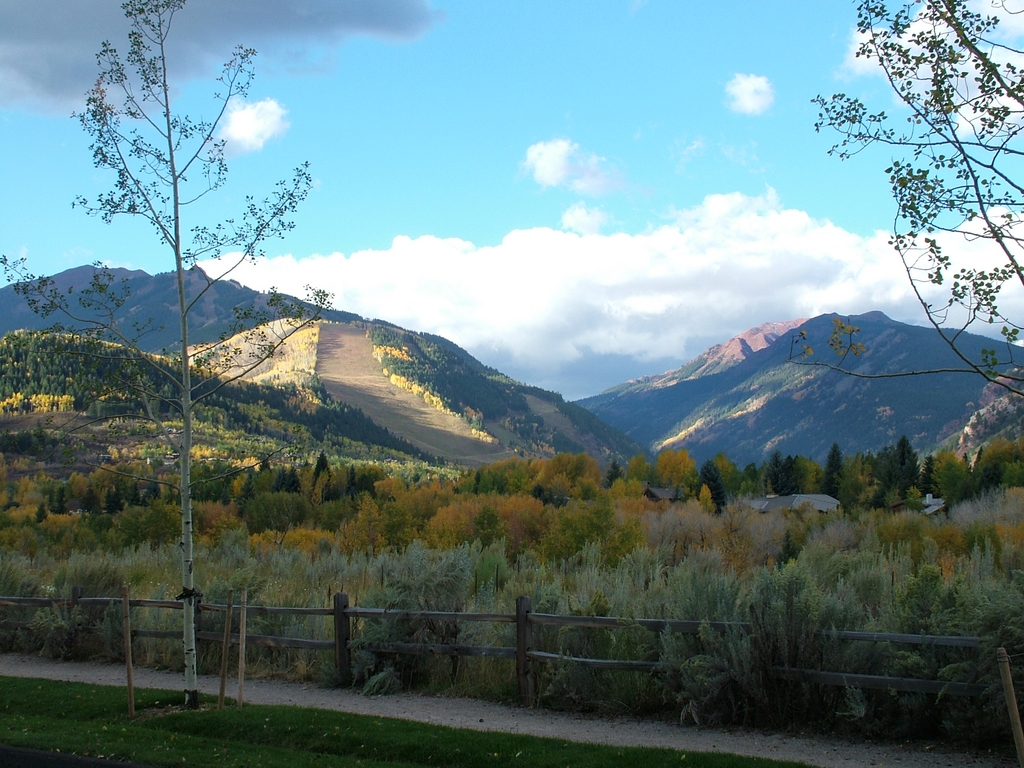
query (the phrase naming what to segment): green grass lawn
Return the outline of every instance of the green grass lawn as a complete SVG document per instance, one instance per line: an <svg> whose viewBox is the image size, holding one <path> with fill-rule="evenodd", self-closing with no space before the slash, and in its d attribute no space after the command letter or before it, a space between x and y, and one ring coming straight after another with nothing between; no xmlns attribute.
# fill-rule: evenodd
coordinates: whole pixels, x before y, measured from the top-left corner
<svg viewBox="0 0 1024 768"><path fill-rule="evenodd" d="M390 767L496 768L510 764L543 768L619 768L626 763L650 768L698 766L712 768L793 768L802 764L719 754L683 752L657 748L597 746L522 735L470 731L383 718L285 706L256 706L187 712L175 710L182 697L181 692L136 690L136 720L127 718L127 694L123 688L28 679L0 678L0 744L124 760L157 766L236 766L240 768L294 768L335 766Z"/></svg>

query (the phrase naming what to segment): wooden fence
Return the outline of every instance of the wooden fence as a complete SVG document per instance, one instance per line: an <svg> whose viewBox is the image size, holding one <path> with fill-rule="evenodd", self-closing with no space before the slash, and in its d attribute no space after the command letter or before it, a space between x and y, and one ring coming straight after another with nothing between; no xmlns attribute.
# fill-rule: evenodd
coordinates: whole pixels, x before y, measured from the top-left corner
<svg viewBox="0 0 1024 768"><path fill-rule="evenodd" d="M332 651L342 684L351 683L352 620L375 621L404 620L507 623L516 625L516 646L481 646L458 644L388 642L384 643L359 643L358 648L385 654L431 654L455 657L487 657L515 660L520 702L529 706L536 698L533 663L568 662L592 669L652 672L659 666L659 661L583 658L535 649L532 630L536 627L568 627L612 630L636 626L655 633L697 634L705 624L715 631L752 633L752 625L740 622L707 622L666 619L638 619L533 613L529 596L517 597L515 614L432 611L405 611L350 606L347 593L336 593L331 608L308 608L198 603L196 612L239 614L239 632L231 633L227 624L222 632L196 630L197 640L262 646L266 647ZM772 672L776 678L825 685L963 696L979 696L988 689L983 684L857 674L834 671L772 667ZM333 616L333 640L320 640L245 633L245 615ZM980 637L900 634L828 630L815 633L822 639L967 648L981 648ZM111 607L123 597L84 597L82 587L74 587L71 599L12 597L0 597L0 608ZM129 606L139 608L182 610L184 603L176 600L129 599ZM131 637L180 639L181 631L132 629ZM28 628L31 622L2 620L0 629ZM97 627L84 627L85 631L98 631Z"/></svg>

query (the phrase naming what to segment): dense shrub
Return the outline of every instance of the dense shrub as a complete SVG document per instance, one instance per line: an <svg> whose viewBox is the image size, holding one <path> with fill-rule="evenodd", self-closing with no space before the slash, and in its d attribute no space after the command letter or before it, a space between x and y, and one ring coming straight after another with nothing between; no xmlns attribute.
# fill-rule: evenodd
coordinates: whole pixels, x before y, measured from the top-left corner
<svg viewBox="0 0 1024 768"><path fill-rule="evenodd" d="M437 483L410 487L390 477L368 489L312 506L303 492L260 492L246 499L244 521L238 519L233 501L201 501L198 557L204 602L220 602L247 586L250 604L328 607L335 592L346 591L353 604L407 610L457 610L512 613L517 595L530 596L535 612L623 617L620 629L534 628L534 647L563 656L559 662L534 664L541 701L550 706L626 712L669 711L691 722L815 728L873 736L943 735L975 742L1009 739L995 664L995 648L1024 653L1024 492L1013 490L966 502L939 519L877 511L848 514L799 511L765 514L729 505L717 516L694 502L648 504L631 498L571 499L557 509L530 495L457 494ZM74 584L87 587L87 595L117 595L125 582L137 597L174 597L181 557L175 545L145 538L146 514L157 514L161 502L111 515L52 514L37 522L33 508L11 507L0 530L0 593L69 595ZM509 661L371 652L373 643L414 643L512 646L514 625L413 619L353 621L357 678L368 692L384 692L400 685L500 697L515 695L514 667ZM989 687L984 696L966 698L827 687L786 678L775 669L803 669L978 683ZM2 646L71 656L84 651L80 620L102 623L105 617L38 612L32 630L0 634ZM247 653L251 673L332 680L330 653L252 647ZM836 640L830 630L978 635L984 647L977 649ZM250 633L332 639L331 618L252 614ZM134 649L138 663L180 667L180 646L174 642L139 638ZM654 675L585 669L571 656L657 661ZM630 620L663 617L704 622L696 634L654 633ZM180 614L149 609L132 618L138 628L179 629ZM107 616L108 647L95 650L116 656L116 622ZM210 671L220 664L213 645L204 648L199 662ZM202 617L206 631L219 629L220 614ZM437 548L413 539L418 524ZM312 528L329 514L338 525Z"/></svg>

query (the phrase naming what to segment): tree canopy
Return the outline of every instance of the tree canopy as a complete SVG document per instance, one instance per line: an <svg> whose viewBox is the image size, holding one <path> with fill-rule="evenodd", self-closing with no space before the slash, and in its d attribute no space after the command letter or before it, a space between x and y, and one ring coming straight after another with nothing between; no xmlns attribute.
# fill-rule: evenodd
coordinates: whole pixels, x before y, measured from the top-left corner
<svg viewBox="0 0 1024 768"><path fill-rule="evenodd" d="M177 348L169 353L170 363L145 352L144 340L163 320L158 317L134 317L125 311L130 293L128 280L117 280L112 272L98 264L88 284L64 291L51 279L30 274L21 260L0 257L0 263L34 311L59 321L49 330L58 349L79 348L87 359L108 369L102 392L129 393L137 417L152 421L181 464L178 492L180 498L184 661L186 706L198 707L193 603L199 599L193 557L192 472L195 407L264 362L295 332L316 318L331 298L325 291L310 288L306 303L274 294L262 308L240 305L217 343L190 345L190 317L210 289L245 261L260 257L264 241L283 236L294 227L290 218L313 185L307 164L302 164L262 201L247 196L239 216L211 224L202 222L201 211L208 195L224 186L228 174L224 141L218 132L231 102L246 96L254 75L255 50L238 45L224 64L217 82L211 118L195 119L175 111L173 69L167 47L174 17L185 8L185 0L128 0L121 5L129 22L128 49L124 55L107 40L97 55L98 77L86 97L85 108L75 116L90 138L94 167L113 176L111 189L92 198L78 197L73 204L108 223L125 216L150 223L175 272ZM198 266L201 260L223 258L221 275L211 277ZM169 410L182 420L180 433L164 427Z"/></svg>
<svg viewBox="0 0 1024 768"><path fill-rule="evenodd" d="M872 146L884 148L891 159L885 169L897 207L892 243L905 267L910 283L928 318L958 356L961 370L980 374L1018 393L1024 392L1017 342L1024 319L1012 313L1024 286L1024 233L1021 229L1024 189L1022 130L1024 126L1024 51L1015 46L1015 36L1006 22L1014 12L1004 1L978 12L977 5L956 0L918 0L893 5L882 0L860 0L858 11L859 58L878 65L899 105L892 113L871 110L858 98L842 93L814 99L821 110L815 128L837 132L841 140L829 151L845 160ZM815 361L840 368L864 349L856 340L857 328L839 321L828 344L840 355L838 365L814 357L810 345L803 347ZM1002 340L976 354L968 353L957 341L971 327L990 324L1000 329ZM883 374L906 375L924 371Z"/></svg>

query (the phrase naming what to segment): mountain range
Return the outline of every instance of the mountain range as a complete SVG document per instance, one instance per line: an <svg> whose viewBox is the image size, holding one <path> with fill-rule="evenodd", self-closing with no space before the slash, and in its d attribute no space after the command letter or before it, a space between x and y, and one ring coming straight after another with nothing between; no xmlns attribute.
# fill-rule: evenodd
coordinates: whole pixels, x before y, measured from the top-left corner
<svg viewBox="0 0 1024 768"><path fill-rule="evenodd" d="M942 445L960 445L964 428L975 418L975 436L988 430L974 414L996 396L986 392L986 381L976 374L948 373L879 379L861 378L801 361L800 351L806 338L827 351L816 359L828 361L827 343L837 315L822 315L812 319L764 324L710 349L674 371L630 381L577 402L655 452L667 447L686 448L700 460L724 451L735 463L761 462L774 450L823 460L834 441L846 452L877 450L906 434L919 451L930 451ZM845 361L852 373L870 375L946 367L963 367L946 342L935 330L896 322L878 311L843 319L860 329L857 337L866 351ZM974 357L994 342L981 336L964 334L958 343ZM1004 407L997 420L994 410L987 420L1005 430L1017 410Z"/></svg>
<svg viewBox="0 0 1024 768"><path fill-rule="evenodd" d="M995 433L1013 438L1024 432L1024 408L977 375L949 373L886 379L859 378L799 360L800 344L807 340L824 350L836 315L764 323L710 349L676 369L624 383L576 403L567 402L558 394L521 383L482 363L448 339L329 309L318 324L296 337L276 358L252 373L252 382L270 385L314 386L426 455L470 467L515 455L547 456L557 452L589 452L603 462L667 448L687 448L700 461L724 451L736 463L761 462L775 450L822 460L834 441L845 451L877 450L906 434L920 452L946 446L972 453ZM933 330L900 323L877 311L845 319L857 327L866 351L849 361L855 374L874 374L953 366L959 364L946 342ZM134 323L156 318L145 338L148 352L175 348L177 299L174 275L115 269L110 273L126 293L121 319ZM268 296L226 279L212 285L193 311L191 333L195 344L216 340L229 326L236 307L265 306ZM50 321L35 315L10 285L0 289L0 332L46 327ZM54 285L63 291L88 285L95 268L79 267L54 276ZM959 343L975 355L992 340L965 333ZM194 295L209 282L199 269L189 272L187 289Z"/></svg>
<svg viewBox="0 0 1024 768"><path fill-rule="evenodd" d="M634 441L579 406L565 401L559 394L523 384L483 364L455 344L441 337L410 331L380 320L367 320L353 313L327 310L318 323L297 335L270 361L253 372L249 379L254 384L322 388L334 401L354 409L425 456L466 466L474 466L514 456L550 456L557 452L589 452L602 462L614 459L622 461L644 449ZM108 270L125 299L117 317L123 326L154 320L143 338L143 350L154 353L174 349L178 337L176 284L172 273L151 276L142 271ZM229 326L236 308L264 307L269 297L232 281L218 281L202 295L193 312L190 334L195 345L216 341ZM54 319L36 316L12 285L0 289L0 335L17 330L35 330L48 327ZM96 275L94 267L79 267L52 277L55 287L66 293L70 288L80 292ZM210 283L200 269L189 271L186 292L194 297ZM8 382L12 391L25 390L28 383ZM245 343L237 337L231 345ZM366 442L365 428L359 439Z"/></svg>
<svg viewBox="0 0 1024 768"><path fill-rule="evenodd" d="M140 341L140 347L145 351L157 353L180 347L180 330L176 320L178 309L177 287L174 273L149 274L140 270L111 268L104 271L113 280L112 290L122 292L126 299L118 314L118 319L123 327L131 327L133 323L149 324L148 331ZM234 316L232 309L250 307L259 310L266 309L269 295L250 289L233 280L220 280L213 283L192 309L190 316L190 341L197 344L214 341L229 328ZM12 284L0 289L0 336L15 330L41 330L59 321L72 327L76 324L58 316L42 317L34 312L24 298L17 294ZM96 267L85 265L67 270L51 277L54 287L66 295L70 290L79 293L89 286L97 272ZM196 295L210 283L204 272L198 266L186 272L186 293L191 297ZM324 319L340 321L360 319L358 315L327 309L323 314Z"/></svg>

